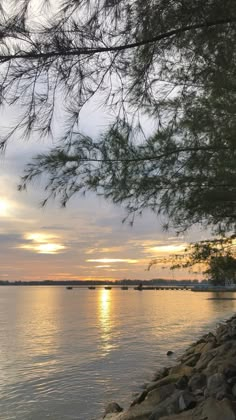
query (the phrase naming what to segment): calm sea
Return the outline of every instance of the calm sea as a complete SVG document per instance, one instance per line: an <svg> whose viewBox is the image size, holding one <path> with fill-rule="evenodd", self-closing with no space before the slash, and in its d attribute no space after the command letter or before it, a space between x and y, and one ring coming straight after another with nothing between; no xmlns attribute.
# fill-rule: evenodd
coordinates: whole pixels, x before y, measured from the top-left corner
<svg viewBox="0 0 236 420"><path fill-rule="evenodd" d="M211 294L186 291L136 291L132 289L125 291L118 289L107 290L101 289L92 290L76 288L70 290L60 287L0 287L0 418L4 420L61 420L90 420L102 413L105 405L114 400L125 406L132 398L132 394L140 390L141 385L150 379L155 370L170 363L165 353L171 349L177 354L200 335L215 326L216 322L232 315L235 311L236 300L208 300Z"/></svg>

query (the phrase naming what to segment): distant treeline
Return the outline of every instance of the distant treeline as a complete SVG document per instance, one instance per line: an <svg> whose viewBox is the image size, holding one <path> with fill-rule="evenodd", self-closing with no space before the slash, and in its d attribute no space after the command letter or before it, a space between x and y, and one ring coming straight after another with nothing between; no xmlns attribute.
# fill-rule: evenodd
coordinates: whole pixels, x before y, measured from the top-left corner
<svg viewBox="0 0 236 420"><path fill-rule="evenodd" d="M35 281L12 281L0 280L0 286L49 286L47 285L54 286L66 286L70 285L73 286L104 285L136 285L141 283L145 286L146 285L190 285L195 284L200 282L197 280L171 280L157 279L145 280L137 279L133 280L127 279L117 281L113 281L85 280L87 281L81 280L61 280L55 281L51 280ZM203 281L204 284L207 281Z"/></svg>

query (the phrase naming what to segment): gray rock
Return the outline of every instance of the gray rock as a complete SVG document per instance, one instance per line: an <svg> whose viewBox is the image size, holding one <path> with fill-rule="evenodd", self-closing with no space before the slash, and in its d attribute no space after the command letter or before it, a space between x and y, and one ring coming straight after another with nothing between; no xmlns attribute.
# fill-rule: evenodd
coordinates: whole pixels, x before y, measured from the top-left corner
<svg viewBox="0 0 236 420"><path fill-rule="evenodd" d="M151 415L148 419L151 420L158 420L162 417L164 416L168 416L173 414L177 414L180 412L179 405L179 398L180 394L179 391L175 391L177 392L173 394L168 398L160 403L154 410Z"/></svg>
<svg viewBox="0 0 236 420"><path fill-rule="evenodd" d="M205 389L197 389L194 391L193 392L196 397L200 397L204 396L204 393Z"/></svg>
<svg viewBox="0 0 236 420"><path fill-rule="evenodd" d="M178 380L180 376L179 374L171 374L155 382L152 382L147 386L146 391L150 392L151 391L156 388L159 388L165 385L172 383L176 383Z"/></svg>
<svg viewBox="0 0 236 420"><path fill-rule="evenodd" d="M115 402L113 402L109 403L106 407L105 410L104 419L108 414L115 413L119 413L123 411L123 409L119 404Z"/></svg>
<svg viewBox="0 0 236 420"><path fill-rule="evenodd" d="M185 363L187 366L194 367L200 358L201 357L201 353L196 353L192 355L186 360L185 359Z"/></svg>
<svg viewBox="0 0 236 420"><path fill-rule="evenodd" d="M235 398L236 396L236 382L233 386L232 390L232 394Z"/></svg>
<svg viewBox="0 0 236 420"><path fill-rule="evenodd" d="M137 404L140 404L146 397L148 393L148 392L149 391L145 390L135 398L132 402L130 406L132 407L133 406Z"/></svg>
<svg viewBox="0 0 236 420"><path fill-rule="evenodd" d="M209 398L205 403L202 412L202 418L205 418L209 420L234 420L236 419L236 415L235 404L230 401L231 400L225 399L221 401L218 401L212 398Z"/></svg>
<svg viewBox="0 0 236 420"><path fill-rule="evenodd" d="M230 378L227 380L227 383L231 385L231 386L235 384L236 384L236 376L234 376Z"/></svg>
<svg viewBox="0 0 236 420"><path fill-rule="evenodd" d="M153 376L153 381L156 381L161 379L165 377L169 374L169 371L170 369L166 367L165 367L161 369L156 372Z"/></svg>
<svg viewBox="0 0 236 420"><path fill-rule="evenodd" d="M200 370L205 369L210 361L216 356L211 352L206 352L205 354L204 352L198 361L195 367Z"/></svg>
<svg viewBox="0 0 236 420"><path fill-rule="evenodd" d="M216 399L220 401L226 398L231 399L232 399L232 395L230 393L230 389L225 387L223 387L222 390L219 390L216 395Z"/></svg>
<svg viewBox="0 0 236 420"><path fill-rule="evenodd" d="M183 376L179 378L177 382L175 383L175 387L178 389L183 390L187 387L188 383L188 377L185 375L183 375Z"/></svg>
<svg viewBox="0 0 236 420"><path fill-rule="evenodd" d="M207 387L208 395L211 396L216 396L216 395L218 392L225 393L223 392L227 393L228 391L228 387L225 381L225 378L223 374L221 373L216 373L212 375L207 379Z"/></svg>
<svg viewBox="0 0 236 420"><path fill-rule="evenodd" d="M212 375L207 379L207 387L210 391L218 388L222 386L225 382L225 378L223 374L221 373L217 373Z"/></svg>
<svg viewBox="0 0 236 420"><path fill-rule="evenodd" d="M193 391L194 391L198 389L202 389L201 388L205 387L206 383L206 376L202 373L197 373L191 377L188 383L189 388Z"/></svg>
<svg viewBox="0 0 236 420"><path fill-rule="evenodd" d="M227 379L235 377L233 378L236 378L236 366L232 364L233 365L229 365L224 368L224 372L223 372Z"/></svg>
<svg viewBox="0 0 236 420"><path fill-rule="evenodd" d="M196 405L196 399L194 395L187 391L183 391L180 396L179 399L179 407L180 411L182 411L194 408Z"/></svg>

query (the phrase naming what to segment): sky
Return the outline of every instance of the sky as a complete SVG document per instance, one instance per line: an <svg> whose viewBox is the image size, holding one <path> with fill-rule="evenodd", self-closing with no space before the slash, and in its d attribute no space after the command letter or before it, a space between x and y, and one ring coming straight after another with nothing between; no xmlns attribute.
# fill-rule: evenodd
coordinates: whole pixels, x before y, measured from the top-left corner
<svg viewBox="0 0 236 420"><path fill-rule="evenodd" d="M89 194L85 197L77 196L71 200L66 208L61 208L58 202L52 202L43 208L39 205L44 196L43 182L34 183L26 192L18 192L17 187L25 165L36 153L49 148L52 142L32 141L24 141L16 139L9 144L5 153L0 156L0 280L75 280L104 280L164 278L169 279L202 279L201 273L191 272L184 270L170 271L167 265L164 269L163 262L147 270L149 262L154 258L164 257L181 252L185 249L187 243L205 238L205 232L198 229L180 237L175 236L175 232L163 232L162 225L164 221L147 211L141 217L137 217L132 228L128 223L121 224L125 214L125 210L106 201L101 197ZM102 109L92 110L87 109L81 116L81 131L94 137L110 123L109 118L104 113Z"/></svg>
<svg viewBox="0 0 236 420"><path fill-rule="evenodd" d="M179 279L195 278L202 279L201 273L185 271L170 271L168 267L163 268L163 262L154 266L148 272L147 267L152 259L167 257L172 254L183 252L189 242L204 239L209 235L197 228L184 236L177 237L173 231L163 232L162 226L165 221L146 211L142 217L137 217L132 228L128 223L122 224L122 220L126 214L124 209L93 195L89 194L85 197L78 196L72 199L66 208L60 208L59 202L52 202L42 209L39 204L44 199L43 182L36 183L29 187L27 192L18 192L17 187L25 165L36 154L44 151L53 146L53 140L39 141L35 138L30 141L24 141L17 137L10 142L4 154L0 156L0 280L70 280L74 279L87 280L148 279L156 278ZM101 102L96 108L95 104L86 107L81 114L80 125L80 130L85 134L95 137L109 125L111 118L101 107ZM17 117L17 107L6 110L0 109L0 135ZM144 122L146 132L151 132L153 128L150 121ZM63 123L59 117L55 123L58 127Z"/></svg>

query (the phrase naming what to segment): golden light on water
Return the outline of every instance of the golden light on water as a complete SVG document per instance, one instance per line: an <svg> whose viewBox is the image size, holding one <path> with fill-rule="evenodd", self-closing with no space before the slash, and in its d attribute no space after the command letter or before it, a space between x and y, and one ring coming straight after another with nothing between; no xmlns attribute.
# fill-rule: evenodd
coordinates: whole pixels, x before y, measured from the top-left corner
<svg viewBox="0 0 236 420"><path fill-rule="evenodd" d="M111 291L109 290L101 289L100 291L99 289L98 302L98 317L101 328L102 350L106 355L113 347L112 342L112 333L111 310Z"/></svg>

